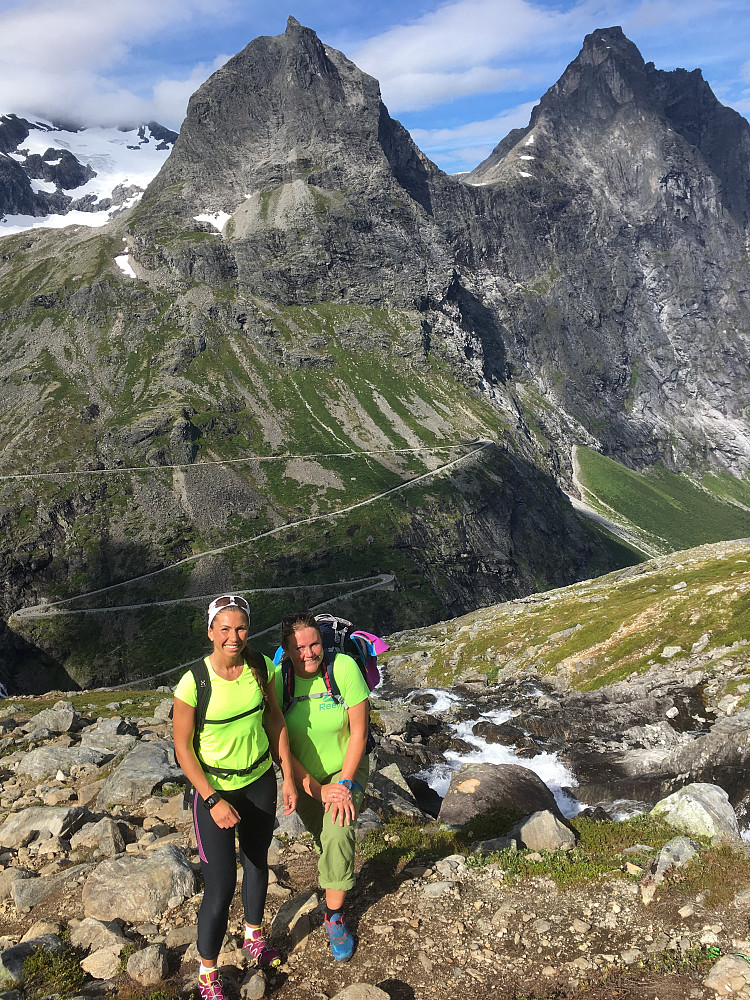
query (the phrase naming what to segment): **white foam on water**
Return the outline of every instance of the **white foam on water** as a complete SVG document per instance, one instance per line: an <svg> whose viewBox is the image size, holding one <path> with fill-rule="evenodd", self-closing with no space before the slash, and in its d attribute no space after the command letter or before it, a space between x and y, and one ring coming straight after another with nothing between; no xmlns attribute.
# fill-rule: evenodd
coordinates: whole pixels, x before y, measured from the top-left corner
<svg viewBox="0 0 750 1000"><path fill-rule="evenodd" d="M430 714L439 714L448 711L451 706L462 701L461 697L450 691L442 689L416 689L410 692L406 697L407 702L416 696L426 694L430 695L435 699L435 703L429 709Z"/></svg>
<svg viewBox="0 0 750 1000"><path fill-rule="evenodd" d="M519 758L512 747L489 743L472 732L478 721L488 721L498 726L514 717L516 711L499 709L481 713L479 720L465 721L452 726L456 736L476 749L463 754L449 750L444 753L445 761L423 771L418 775L436 792L442 797L447 793L452 774L465 763L515 764L535 772L552 792L561 811L567 817L575 816L584 806L562 788L576 786L578 782L573 773L554 753L543 752L532 758ZM436 697L436 704L429 710L433 714L463 700L451 692L432 689L428 692ZM445 701L440 700L439 696L445 696Z"/></svg>

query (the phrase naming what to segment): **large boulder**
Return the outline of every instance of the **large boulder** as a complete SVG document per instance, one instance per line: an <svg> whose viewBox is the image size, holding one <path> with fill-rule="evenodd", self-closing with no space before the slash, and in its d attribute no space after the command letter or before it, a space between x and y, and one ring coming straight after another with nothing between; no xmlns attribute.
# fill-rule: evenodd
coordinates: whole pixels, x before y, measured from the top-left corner
<svg viewBox="0 0 750 1000"><path fill-rule="evenodd" d="M739 824L726 792L718 785L698 782L687 785L658 802L651 811L651 815L661 818L670 826L690 835L711 838L740 838Z"/></svg>
<svg viewBox="0 0 750 1000"><path fill-rule="evenodd" d="M449 788L441 807L438 818L440 822L458 826L465 825L474 817L497 807L513 808L525 815L547 810L559 818L563 819L552 792L532 770L513 764L470 763L462 766L452 776Z"/></svg>
<svg viewBox="0 0 750 1000"><path fill-rule="evenodd" d="M33 806L11 816L0 829L0 847L17 848L25 846L43 833L53 837L67 838L83 824L88 811L83 807L65 807Z"/></svg>
<svg viewBox="0 0 750 1000"><path fill-rule="evenodd" d="M67 868L60 872L35 878L18 880L13 883L12 890L13 898L18 913L27 912L53 893L64 887L68 886L70 890L74 890L80 878L91 869L92 864L83 864Z"/></svg>
<svg viewBox="0 0 750 1000"><path fill-rule="evenodd" d="M146 858L124 855L106 861L97 866L86 881L82 893L84 915L106 921L119 918L129 924L161 918L167 911L195 893L195 880L192 870L183 853L173 845L168 845Z"/></svg>
<svg viewBox="0 0 750 1000"><path fill-rule="evenodd" d="M60 700L51 708L43 710L29 720L23 727L28 732L44 729L54 733L62 733L67 732L76 726L81 717L70 701Z"/></svg>
<svg viewBox="0 0 750 1000"><path fill-rule="evenodd" d="M66 747L46 746L35 749L24 755L18 765L17 772L31 777L37 780L55 774L60 771L67 775L71 774L72 768L84 764L91 764L97 767L106 761L113 754L89 747Z"/></svg>
<svg viewBox="0 0 750 1000"><path fill-rule="evenodd" d="M182 771L176 763L171 742L157 740L152 742L142 742L137 744L108 778L97 797L97 805L104 810L110 803L120 803L133 805L150 796L156 787L165 782L182 778Z"/></svg>

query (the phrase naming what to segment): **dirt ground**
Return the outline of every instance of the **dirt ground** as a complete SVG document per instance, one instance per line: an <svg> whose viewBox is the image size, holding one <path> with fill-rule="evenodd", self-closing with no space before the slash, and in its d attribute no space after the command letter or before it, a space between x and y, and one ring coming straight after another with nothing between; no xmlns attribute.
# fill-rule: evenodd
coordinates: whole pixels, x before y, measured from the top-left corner
<svg viewBox="0 0 750 1000"><path fill-rule="evenodd" d="M476 948L477 931L467 918L478 904L469 887L462 887L461 899L440 899L433 913L419 905L420 892L401 889L411 870L389 875L366 861L347 903L347 920L358 941L352 961L342 965L334 962L328 949L320 912L312 913L313 929L303 948L292 954L277 972L267 974L266 996L281 1000L328 1000L353 983L369 983L382 989L393 1000L604 1000L708 1000L716 995L702 986L709 967L675 970L638 967L589 971L571 982L569 970L559 969L565 961L580 954L573 939L570 954L541 953L509 938L482 952ZM600 893L596 886L577 887L542 900L528 883L499 891L490 907L506 902L524 904L551 919L559 914L565 922ZM298 892L306 892L316 885L315 857L311 851L295 855L292 863L279 869L280 881ZM651 928L669 927L675 907L685 901L655 901L647 916ZM228 965L223 971L226 991L231 1000L237 996L244 974ZM741 914L723 913L722 918L734 934L741 934L748 921ZM183 967L184 989L190 986L190 966ZM237 928L240 924L241 912L236 906L232 914ZM717 915L701 913L699 919L717 920ZM596 950L606 950L607 941L600 941ZM550 976L549 967L559 968L558 975ZM486 883L480 895L487 899ZM277 942L288 949L290 941Z"/></svg>

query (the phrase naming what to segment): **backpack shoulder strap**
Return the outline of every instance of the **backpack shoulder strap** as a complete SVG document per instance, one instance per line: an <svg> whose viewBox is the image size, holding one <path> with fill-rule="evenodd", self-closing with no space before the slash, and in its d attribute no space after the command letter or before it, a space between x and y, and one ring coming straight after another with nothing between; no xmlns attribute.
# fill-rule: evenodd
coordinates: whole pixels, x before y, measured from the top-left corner
<svg viewBox="0 0 750 1000"><path fill-rule="evenodd" d="M288 658L284 657L281 662L282 694L282 713L285 717L292 707L294 700L294 672Z"/></svg>
<svg viewBox="0 0 750 1000"><path fill-rule="evenodd" d="M322 673L329 695L338 703L347 706L342 696L335 677L334 664L339 651L335 650L330 651L326 651L322 666Z"/></svg>
<svg viewBox="0 0 750 1000"><path fill-rule="evenodd" d="M208 706L211 695L211 684L209 672L205 660L201 660L191 665L190 669L193 674L196 686L196 713L193 742L195 751L197 756L201 732L205 724Z"/></svg>

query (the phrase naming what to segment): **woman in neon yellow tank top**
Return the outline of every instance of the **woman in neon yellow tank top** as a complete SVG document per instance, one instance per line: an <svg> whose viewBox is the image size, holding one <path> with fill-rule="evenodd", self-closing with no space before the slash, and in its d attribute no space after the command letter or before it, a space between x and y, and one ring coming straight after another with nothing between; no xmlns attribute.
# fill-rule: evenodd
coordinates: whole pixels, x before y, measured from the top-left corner
<svg viewBox="0 0 750 1000"><path fill-rule="evenodd" d="M245 656L249 627L249 606L242 596L225 595L212 601L208 610L208 636L214 648L204 660L211 693L196 748L194 744L198 701L196 676L191 669L180 679L175 690L173 721L175 755L193 789L193 816L205 886L204 896L198 916L199 988L201 1000L225 1000L217 964L236 884L235 833L238 837L243 870L242 897L245 919L245 949L256 966L267 967L281 964L278 952L266 941L262 923L268 880L267 856L276 815L276 784L271 757L279 761L284 776L282 792L286 815L296 809L297 797L286 726L276 697L270 661L265 657L265 671L252 667Z"/></svg>

